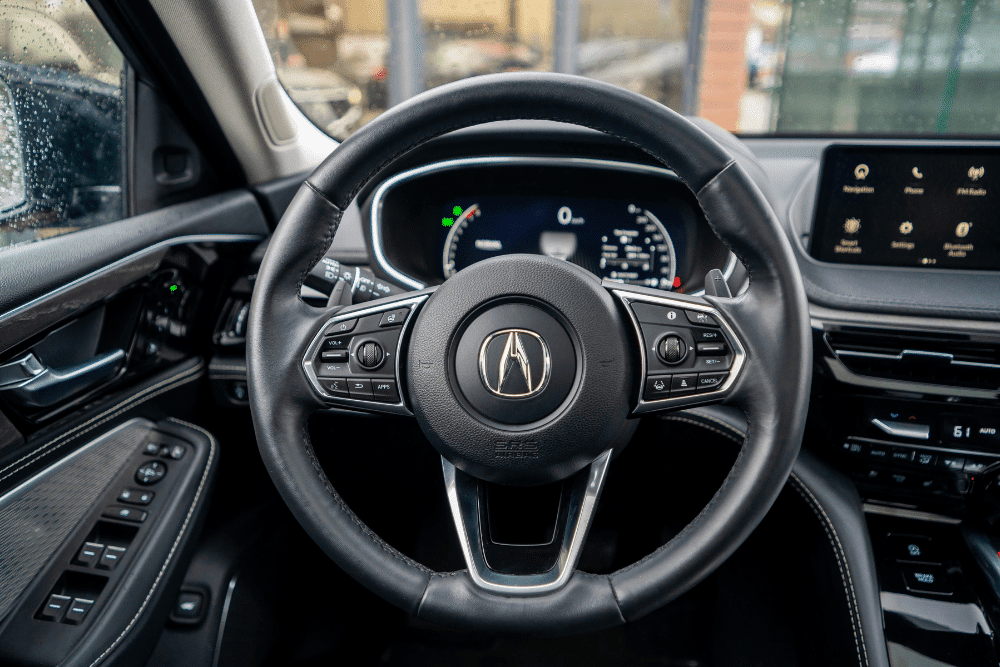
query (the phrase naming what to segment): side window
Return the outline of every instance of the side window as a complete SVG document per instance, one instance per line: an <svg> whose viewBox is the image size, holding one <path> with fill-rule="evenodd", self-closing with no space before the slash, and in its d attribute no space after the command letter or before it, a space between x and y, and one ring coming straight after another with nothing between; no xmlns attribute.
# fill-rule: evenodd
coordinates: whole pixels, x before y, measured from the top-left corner
<svg viewBox="0 0 1000 667"><path fill-rule="evenodd" d="M0 248L35 241L119 220L124 216L124 58L84 0L69 0L61 2L29 2L0 5Z"/></svg>

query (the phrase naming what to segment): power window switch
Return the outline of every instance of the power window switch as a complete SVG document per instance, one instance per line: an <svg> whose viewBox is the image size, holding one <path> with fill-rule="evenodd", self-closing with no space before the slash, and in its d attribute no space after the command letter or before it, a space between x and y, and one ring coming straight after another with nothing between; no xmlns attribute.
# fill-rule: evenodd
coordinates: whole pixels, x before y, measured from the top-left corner
<svg viewBox="0 0 1000 667"><path fill-rule="evenodd" d="M86 542L81 548L76 557L76 562L81 565L92 567L98 562L105 548L103 544Z"/></svg>
<svg viewBox="0 0 1000 667"><path fill-rule="evenodd" d="M134 523L143 523L147 517L147 512L134 508L112 506L107 508L102 512L102 516L129 522Z"/></svg>
<svg viewBox="0 0 1000 667"><path fill-rule="evenodd" d="M107 546L97 565L98 569L111 570L115 569L126 553L126 549L122 547L112 546Z"/></svg>
<svg viewBox="0 0 1000 667"><path fill-rule="evenodd" d="M43 619L58 622L62 620L71 601L70 597L62 595L54 594L50 595L38 616Z"/></svg>
<svg viewBox="0 0 1000 667"><path fill-rule="evenodd" d="M148 505L152 500L155 494L151 491L144 491L136 489L123 489L118 497L119 502L137 505Z"/></svg>
<svg viewBox="0 0 1000 667"><path fill-rule="evenodd" d="M69 606L64 618L63 622L74 625L82 624L90 610L94 604L94 600L83 598L75 598Z"/></svg>

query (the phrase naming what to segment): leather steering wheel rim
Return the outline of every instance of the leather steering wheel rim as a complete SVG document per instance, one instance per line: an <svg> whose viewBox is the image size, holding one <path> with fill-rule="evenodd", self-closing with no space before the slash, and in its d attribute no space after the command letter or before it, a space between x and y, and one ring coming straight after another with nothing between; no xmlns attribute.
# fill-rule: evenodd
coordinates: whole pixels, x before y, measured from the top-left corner
<svg viewBox="0 0 1000 667"><path fill-rule="evenodd" d="M763 194L725 150L687 119L655 102L614 86L576 76L542 73L479 76L431 90L390 109L345 141L322 163L299 190L274 233L258 273L250 312L247 352L250 403L260 452L276 487L298 521L325 552L352 577L393 604L428 621L459 628L513 633L554 634L600 629L639 618L677 597L710 574L738 547L763 518L784 485L798 453L805 425L811 377L811 337L807 302L792 249ZM746 266L752 283L747 291L732 299L705 298L725 313L746 347L747 362L729 399L748 415L748 437L732 470L709 504L681 533L644 559L607 576L575 572L562 589L536 597L510 597L477 588L466 571L437 573L405 556L381 540L344 504L316 459L307 428L308 415L325 407L302 374L302 356L320 321L319 311L300 300L299 292L307 274L329 248L344 210L374 176L410 149L448 132L496 120L549 119L596 129L638 147L673 170L695 194L713 230Z"/></svg>

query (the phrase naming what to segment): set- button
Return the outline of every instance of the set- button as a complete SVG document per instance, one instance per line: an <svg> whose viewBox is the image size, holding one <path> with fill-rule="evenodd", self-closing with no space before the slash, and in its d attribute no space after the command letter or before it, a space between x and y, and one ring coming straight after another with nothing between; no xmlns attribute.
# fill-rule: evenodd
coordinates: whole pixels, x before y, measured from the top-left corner
<svg viewBox="0 0 1000 667"><path fill-rule="evenodd" d="M643 399L648 401L687 396L699 393L704 393L716 390L725 383L729 373L725 372L691 373L667 375L659 375L647 377Z"/></svg>

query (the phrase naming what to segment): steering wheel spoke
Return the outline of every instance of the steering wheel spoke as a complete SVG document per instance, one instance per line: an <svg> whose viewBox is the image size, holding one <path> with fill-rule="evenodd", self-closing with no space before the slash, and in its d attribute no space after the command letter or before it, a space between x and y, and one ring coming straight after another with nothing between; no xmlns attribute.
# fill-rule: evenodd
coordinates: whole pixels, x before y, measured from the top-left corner
<svg viewBox="0 0 1000 667"><path fill-rule="evenodd" d="M302 359L302 368L310 385L326 405L380 413L411 415L401 383L402 359L405 355L405 342L416 313L433 290L428 290L343 309L321 321Z"/></svg>
<svg viewBox="0 0 1000 667"><path fill-rule="evenodd" d="M720 308L701 297L671 294L662 291L605 281L605 286L621 303L633 325L639 352L636 363L639 386L633 414L680 409L724 401L734 388L747 360L746 346L741 340Z"/></svg>
<svg viewBox="0 0 1000 667"><path fill-rule="evenodd" d="M537 536L525 539L531 544L515 544L507 537L499 515L516 513L518 508L503 507L504 500L496 487L463 472L442 456L442 464L448 501L471 579L481 589L508 596L536 596L557 590L566 584L573 573L592 521L605 480L612 452L608 450L589 465L553 489L557 496L547 509L554 510L555 520L551 524L544 520L536 528ZM532 493L531 487L504 487L505 495ZM533 507L532 520L546 513L539 508Z"/></svg>

